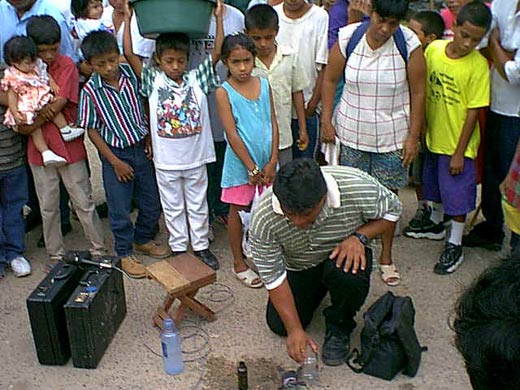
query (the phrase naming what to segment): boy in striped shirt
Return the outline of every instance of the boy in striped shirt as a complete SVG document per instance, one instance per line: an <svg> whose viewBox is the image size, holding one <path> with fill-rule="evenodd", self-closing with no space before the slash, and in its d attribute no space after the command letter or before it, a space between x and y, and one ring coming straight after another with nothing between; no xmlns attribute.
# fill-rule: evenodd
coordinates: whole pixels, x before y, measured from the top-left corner
<svg viewBox="0 0 520 390"><path fill-rule="evenodd" d="M133 278L140 278L146 275L145 268L135 256L134 251L158 258L168 257L170 250L159 245L153 241L161 211L159 197L151 155L148 126L143 103L139 95L139 85L138 78L129 65L119 63L119 50L115 37L108 32L96 31L87 35L81 45L81 49L86 60L93 69L93 74L81 92L79 107L79 125L87 129L90 138L98 150L101 159L104 185L109 211L109 217L114 238L116 255L120 256L123 269ZM132 198L136 201L139 213L134 226L130 218Z"/></svg>

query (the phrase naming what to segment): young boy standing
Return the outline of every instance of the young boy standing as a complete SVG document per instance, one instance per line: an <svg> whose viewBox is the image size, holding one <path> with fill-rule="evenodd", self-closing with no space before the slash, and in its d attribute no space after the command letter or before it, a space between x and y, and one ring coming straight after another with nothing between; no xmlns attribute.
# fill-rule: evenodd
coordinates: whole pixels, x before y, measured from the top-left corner
<svg viewBox="0 0 520 390"><path fill-rule="evenodd" d="M429 223L431 210L426 199L424 199L422 182L424 157L426 152L423 145L420 143L419 152L412 164L412 172L414 185L418 204L416 212L414 216L407 226L403 230L404 235L408 237L408 231L412 231L416 229L421 229L424 225ZM427 10L416 13L409 21L408 26L417 36L421 44L424 51L430 43L437 39L441 39L445 29L443 20L439 13L435 11ZM439 239L443 239L445 235L438 235Z"/></svg>
<svg viewBox="0 0 520 390"><path fill-rule="evenodd" d="M27 169L25 163L25 148L22 135L3 125L3 120L8 104L7 92L0 92L0 192L2 196L0 203L0 212L2 216L0 220L0 280L5 277L6 269L10 266L17 278L31 274L31 266L29 262L24 256L25 245L24 240L25 231L22 210L28 199ZM0 78L3 77L3 69L0 69Z"/></svg>
<svg viewBox="0 0 520 390"><path fill-rule="evenodd" d="M298 120L299 135L296 143L299 150L305 150L309 143L306 127L306 120L303 90L309 83L305 71L296 53L292 48L281 45L277 45L275 40L279 29L277 12L268 4L259 4L254 6L247 11L245 21L247 34L253 39L257 53L253 74L267 79L271 85L279 132L279 152L278 159L280 167L293 159L292 147L294 142L291 129L292 109L293 106Z"/></svg>
<svg viewBox="0 0 520 390"><path fill-rule="evenodd" d="M134 251L157 258L167 257L171 252L153 241L161 211L154 169L151 160L148 125L143 104L139 95L139 80L129 65L119 63L119 48L115 37L107 31L95 31L86 36L81 45L81 49L86 61L92 68L94 72L80 94L79 115L79 124L88 130L89 136L99 152L102 165L103 180L109 211L109 219L114 237L116 255L120 256L123 269L133 278L143 278L146 274L146 268L135 255ZM131 218L131 210L132 198L136 201L139 211L134 227Z"/></svg>
<svg viewBox="0 0 520 390"><path fill-rule="evenodd" d="M306 150L300 150L297 145L293 145L293 158L299 158L304 157L315 158L319 142L320 133L319 128L320 118L319 118L321 95L321 87L323 79L323 71L328 60L327 38L328 34L328 15L325 10L305 0L284 0L282 4L277 4L274 8L278 14L280 23L277 38L277 44L291 47L295 50L302 63L310 82L303 92L304 96L306 120L306 128L309 140ZM300 139L300 129L298 121L293 114L292 127L293 139Z"/></svg>
<svg viewBox="0 0 520 390"><path fill-rule="evenodd" d="M141 60L133 53L129 27L129 23L125 23L124 39L124 54L137 76L142 79L141 93L148 99L149 104L151 137L156 175L167 227L170 234L169 243L174 255L186 252L190 242L194 253L202 261L216 271L219 267L218 260L209 249L209 214L206 196L208 183L206 164L216 161L206 95L218 86L219 80L213 68L219 58L223 39L222 2L219 0L215 9L215 15L217 20L216 37L213 52L195 70L187 71L190 42L188 37L181 33L172 33L160 34L156 41L155 61L157 66L143 66Z"/></svg>
<svg viewBox="0 0 520 390"><path fill-rule="evenodd" d="M60 188L59 184L61 180L70 196L86 237L90 242L92 255L102 255L106 254L102 227L91 194L90 180L87 168L86 153L82 137L70 142L64 142L62 135L51 119L60 111L69 123L75 123L77 118L77 109L79 82L79 76L76 66L71 58L60 54L60 27L53 17L47 15L32 17L27 24L27 34L36 44L39 58L47 65L49 74L55 81L59 88L56 99L40 110L34 124L20 131L26 134L41 126L44 138L49 148L67 160L67 164L59 168L44 166L40 152L36 149L31 137L28 138L27 154L41 210L43 226L43 234L47 252L50 258L45 271L50 270L55 263L61 260L65 252L61 228L60 210Z"/></svg>
<svg viewBox="0 0 520 390"><path fill-rule="evenodd" d="M453 28L454 37L452 42L440 40L431 43L426 50L427 72L427 93L426 116L427 122L426 141L428 149L431 153L425 156L423 181L425 198L433 202L431 221L428 227L408 233L410 237L423 238L435 232L443 231L443 213L453 217L451 231L443 252L434 268L434 272L442 275L454 272L464 260L462 245L462 237L465 225L466 215L475 208L476 196L476 173L474 160L477 154L480 138L477 119L479 109L488 105L490 100L490 79L487 61L475 48L489 29L492 18L488 7L476 0L465 5L459 12Z"/></svg>

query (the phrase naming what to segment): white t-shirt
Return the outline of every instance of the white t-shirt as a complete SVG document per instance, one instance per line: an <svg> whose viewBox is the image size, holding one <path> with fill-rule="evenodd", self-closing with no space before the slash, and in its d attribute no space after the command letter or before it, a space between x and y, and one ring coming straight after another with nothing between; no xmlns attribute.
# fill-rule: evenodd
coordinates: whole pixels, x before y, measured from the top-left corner
<svg viewBox="0 0 520 390"><path fill-rule="evenodd" d="M407 75L407 65L399 52L393 37L389 38L382 46L375 50L369 46L365 34L358 43L348 59L345 68L345 84L340 101L334 113L333 121L339 138L342 144L357 150L379 153L385 153L401 149L409 131L410 115L410 94ZM355 23L339 29L338 42L341 54L346 58L346 49L352 35L360 23ZM420 42L416 35L407 27L401 26L402 31L407 45L408 59L412 52L420 46Z"/></svg>
<svg viewBox="0 0 520 390"><path fill-rule="evenodd" d="M142 76L143 84L142 91L148 98L150 110L150 131L152 143L154 164L158 169L167 170L184 170L196 168L212 162L216 161L214 148L210 125L207 100L199 80L200 69L194 69L184 75L184 83L180 85L167 77L165 73L156 68L144 67ZM206 64L206 68L211 66L211 57Z"/></svg>
<svg viewBox="0 0 520 390"><path fill-rule="evenodd" d="M138 27L135 12L132 16L130 30L131 30L132 44L134 54L144 58L151 58L155 49L155 40L144 38L140 33ZM101 19L106 26L113 26L113 21L112 16L115 9L110 5L105 8ZM123 45L124 21L117 32L116 30L116 36L120 52L123 53Z"/></svg>
<svg viewBox="0 0 520 390"><path fill-rule="evenodd" d="M212 14L208 31L208 35L203 39L192 40L191 44L189 69L192 69L199 65L211 52L213 48L216 34L216 18ZM237 32L241 32L245 29L244 16L241 11L234 7L226 4L223 18L224 36ZM208 100L211 126L213 134L213 137L216 142L220 142L224 141L224 130L218 113L216 101L216 93L213 92L208 95ZM220 60L215 66L215 70L222 82L227 79L227 69Z"/></svg>
<svg viewBox="0 0 520 390"><path fill-rule="evenodd" d="M292 47L298 54L310 82L308 87L303 90L306 105L311 98L317 80L318 74L322 67L322 65L326 65L328 60L328 26L329 18L327 12L318 6L314 5L301 17L297 19L288 18L283 11L283 2L273 8L278 12L279 20L279 30L276 41L281 45Z"/></svg>

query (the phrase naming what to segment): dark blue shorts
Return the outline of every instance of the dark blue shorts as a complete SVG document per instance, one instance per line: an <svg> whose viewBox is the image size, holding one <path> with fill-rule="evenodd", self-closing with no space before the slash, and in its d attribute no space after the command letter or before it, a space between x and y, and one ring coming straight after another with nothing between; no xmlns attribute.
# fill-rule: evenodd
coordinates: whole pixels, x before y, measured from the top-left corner
<svg viewBox="0 0 520 390"><path fill-rule="evenodd" d="M467 214L475 209L477 191L476 186L476 169L474 160L468 158L464 158L464 168L462 173L458 175L451 175L449 172L449 167L451 156L431 153L426 153L423 165L423 193L426 200L432 201L438 203L442 203L446 214L452 216L458 216Z"/></svg>

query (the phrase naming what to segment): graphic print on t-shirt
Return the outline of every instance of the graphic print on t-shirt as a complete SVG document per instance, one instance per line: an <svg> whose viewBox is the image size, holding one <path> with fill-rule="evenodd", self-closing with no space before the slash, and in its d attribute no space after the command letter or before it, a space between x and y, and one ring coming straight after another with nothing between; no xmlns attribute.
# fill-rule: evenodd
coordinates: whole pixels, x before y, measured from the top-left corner
<svg viewBox="0 0 520 390"><path fill-rule="evenodd" d="M449 105L460 104L461 102L461 93L459 88L453 77L443 72L433 71L430 75L430 86L431 90L430 99L438 102L443 100L445 104Z"/></svg>
<svg viewBox="0 0 520 390"><path fill-rule="evenodd" d="M200 107L193 92L191 86L180 95L170 89L162 88L158 88L157 117L157 133L159 137L168 138L186 138L200 133L202 129L200 118Z"/></svg>

